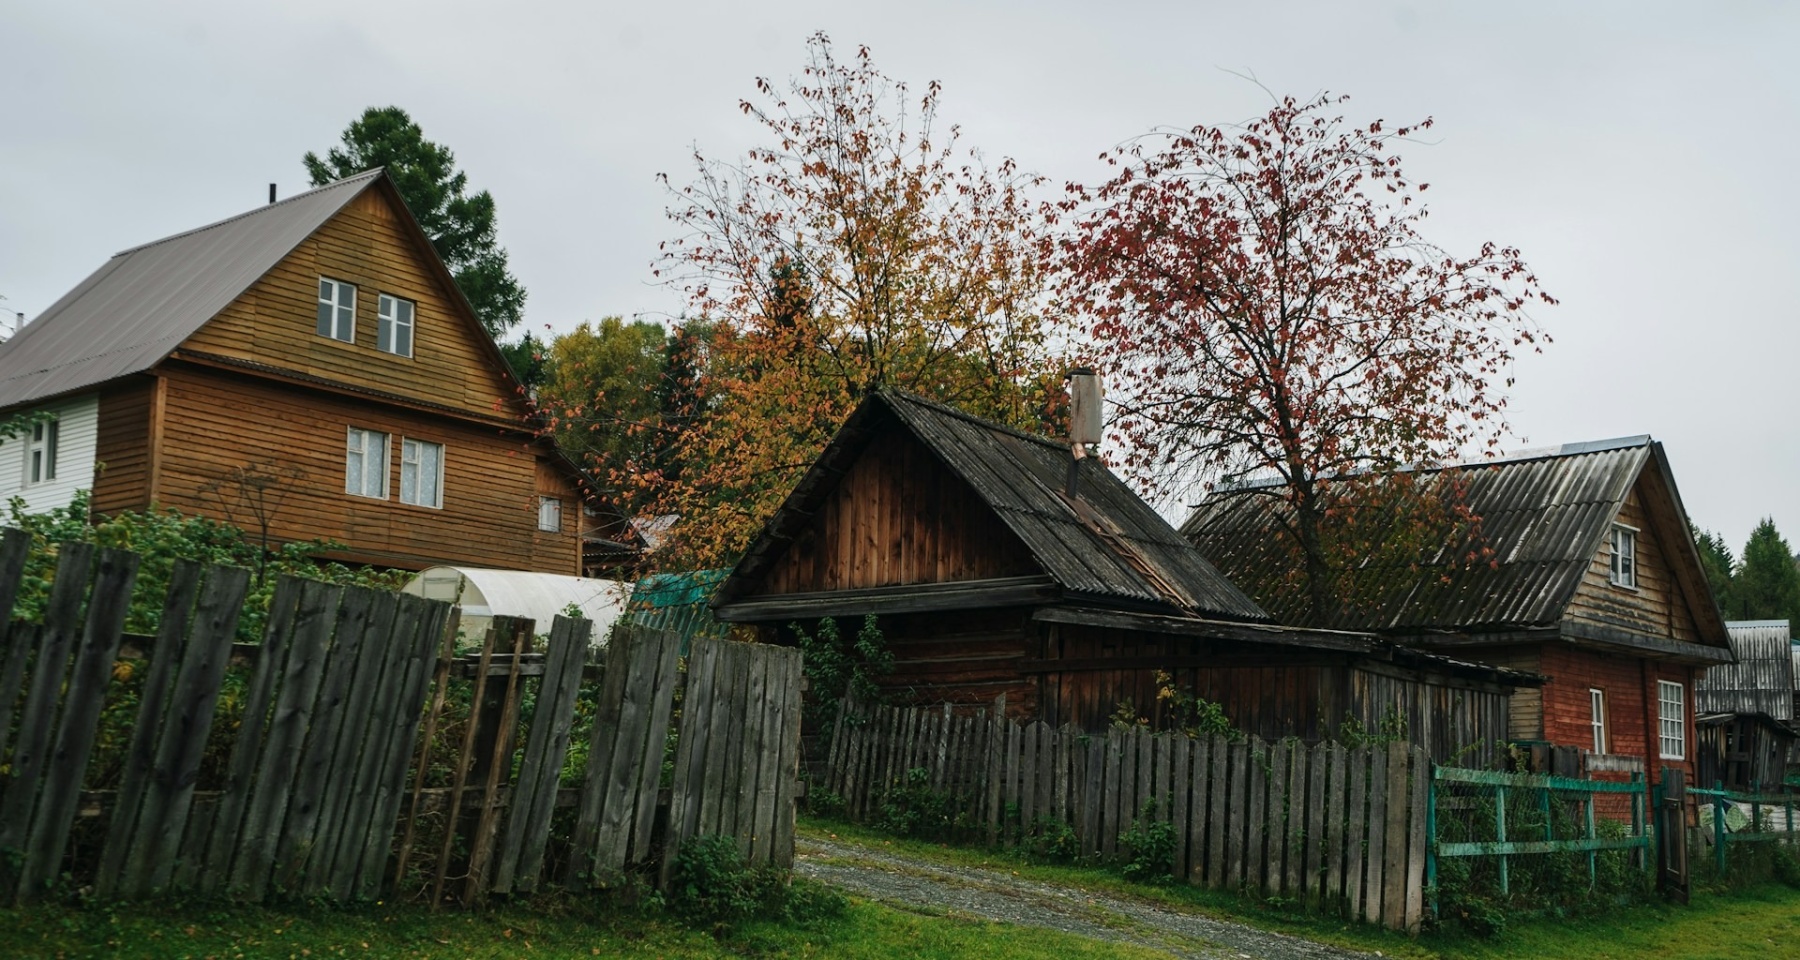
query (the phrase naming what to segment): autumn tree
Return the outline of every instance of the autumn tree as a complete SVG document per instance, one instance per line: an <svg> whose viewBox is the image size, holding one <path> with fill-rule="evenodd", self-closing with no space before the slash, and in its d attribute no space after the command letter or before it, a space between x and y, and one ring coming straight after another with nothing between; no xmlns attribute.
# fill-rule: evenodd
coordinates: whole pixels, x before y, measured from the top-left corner
<svg viewBox="0 0 1800 960"><path fill-rule="evenodd" d="M677 236L663 246L656 274L685 295L691 312L715 323L705 374L689 399L696 410L680 441L680 478L654 477L661 511L681 515L676 539L687 563L723 563L736 555L867 391L881 387L904 388L1016 426L1036 426L1059 392L1059 365L1050 357L1053 328L1038 251L1044 231L1030 191L1041 182L1004 159L990 166L938 120L940 89L935 82L918 92L878 71L865 47L843 61L823 34L810 38L806 66L786 85L758 78L755 96L739 106L762 135L762 144L733 162L696 151L694 179L680 187L666 177Z"/></svg>
<svg viewBox="0 0 1800 960"><path fill-rule="evenodd" d="M402 108L393 106L369 108L343 131L341 144L328 150L323 157L308 151L302 160L315 187L377 167L385 167L404 201L484 326L496 339L521 320L526 292L509 270L507 252L497 244L496 205L489 191L469 192L467 174L456 168L454 154L447 148L424 138L422 130Z"/></svg>
<svg viewBox="0 0 1800 960"><path fill-rule="evenodd" d="M1341 602L1338 575L1352 555L1334 547L1333 523L1354 506L1358 478L1390 478L1426 497L1440 493L1422 472L1406 478L1396 468L1495 447L1503 433L1504 379L1515 353L1544 339L1527 312L1534 303L1552 304L1516 249L1490 243L1467 255L1445 252L1423 237L1425 185L1405 176L1393 147L1432 122L1392 128L1380 121L1354 126L1337 114L1345 98L1323 95L1307 101L1283 98L1263 116L1238 126L1207 126L1150 135L1103 155L1117 174L1097 186L1072 186L1062 208L1070 223L1059 249L1065 301L1089 321L1090 348L1107 374L1126 466L1147 491L1167 498L1250 479L1274 479L1264 490L1284 503L1279 515L1316 620ZM1385 498L1400 488L1393 482L1376 482ZM1458 521L1452 509L1431 522Z"/></svg>
<svg viewBox="0 0 1800 960"><path fill-rule="evenodd" d="M667 334L659 324L607 316L597 324L587 323L554 338L543 357L543 380L538 389L538 403L548 412L557 445L587 471L601 493L621 509L630 509L625 495L635 490L630 477L659 468L662 451L674 441L662 423L661 397L669 347Z"/></svg>

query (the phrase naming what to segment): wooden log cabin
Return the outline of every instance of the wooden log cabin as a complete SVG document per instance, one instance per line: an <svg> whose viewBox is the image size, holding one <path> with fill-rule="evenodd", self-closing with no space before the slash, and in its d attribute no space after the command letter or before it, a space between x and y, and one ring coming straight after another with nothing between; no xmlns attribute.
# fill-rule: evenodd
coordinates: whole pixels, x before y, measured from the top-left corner
<svg viewBox="0 0 1800 960"><path fill-rule="evenodd" d="M1322 621L1312 617L1302 586L1286 574L1284 551L1268 549L1285 502L1272 485L1251 485L1214 492L1185 521L1181 531L1206 555L1283 622L1366 632L1406 646L1542 675L1542 687L1520 689L1513 699L1509 741L1579 748L1590 755L1589 769L1642 768L1654 780L1665 766L1682 769L1692 784L1695 773L1695 683L1703 669L1733 660L1727 632L1702 567L1665 453L1647 436L1575 444L1443 467L1479 522L1477 540L1492 552L1492 562L1462 563L1463 549L1434 544L1420 556L1394 560L1390 569L1371 571L1386 587L1370 601L1343 607Z"/></svg>
<svg viewBox="0 0 1800 960"><path fill-rule="evenodd" d="M1279 627L1096 458L1072 461L1070 445L1012 430L902 392L872 393L848 419L718 590L713 602L718 619L755 625L765 640L788 643L830 616L849 634L873 614L895 659L894 672L879 679L889 700L983 706L1004 693L1009 715L1099 730L1121 709L1160 724L1171 721L1158 683L1220 703L1236 727L1261 736L1318 739L1340 733L1347 720L1368 731L1398 724L1441 759L1504 735L1511 692L1536 678L1384 643L1365 633Z"/></svg>
<svg viewBox="0 0 1800 960"><path fill-rule="evenodd" d="M1697 773L1701 786L1720 784L1731 789L1754 791L1783 784L1796 737L1793 691L1795 684L1790 621L1784 620L1730 621L1726 624L1736 663L1710 666L1696 682L1695 703L1698 754Z"/></svg>
<svg viewBox="0 0 1800 960"><path fill-rule="evenodd" d="M266 514L273 542L325 539L344 545L326 558L408 570L443 564L581 574L584 502L577 471L542 437L521 387L386 175L378 169L118 254L0 347L0 413L43 411L52 417L15 441L0 444L0 498L21 497L33 512L66 505L84 488L99 515L158 506L224 520L255 531Z"/></svg>

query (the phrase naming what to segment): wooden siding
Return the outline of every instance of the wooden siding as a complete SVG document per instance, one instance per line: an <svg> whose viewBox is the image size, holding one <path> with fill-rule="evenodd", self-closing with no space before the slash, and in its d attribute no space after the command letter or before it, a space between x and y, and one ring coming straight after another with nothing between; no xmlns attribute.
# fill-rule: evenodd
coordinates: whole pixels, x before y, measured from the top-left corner
<svg viewBox="0 0 1800 960"><path fill-rule="evenodd" d="M535 460L535 496L532 503L533 557L548 565L561 554L568 553L568 563L579 573L582 563L581 528L584 516L582 500L574 478L566 467L558 463L552 454L542 453ZM560 530L553 532L538 530L537 497L552 497L561 501Z"/></svg>
<svg viewBox="0 0 1800 960"><path fill-rule="evenodd" d="M94 483L93 510L98 515L109 515L148 504L151 410L156 378L145 376L114 382L103 389L100 398L96 457L98 462Z"/></svg>
<svg viewBox="0 0 1800 960"><path fill-rule="evenodd" d="M1513 693L1510 706L1507 739L1514 741L1539 741L1545 739L1543 689L1535 687L1520 687ZM1484 663L1534 673L1542 673L1541 648L1536 645L1491 649L1470 655Z"/></svg>
<svg viewBox="0 0 1800 960"><path fill-rule="evenodd" d="M835 491L770 572L760 593L777 594L984 579L1040 573L1024 546L964 482L951 473L923 445L899 429L870 443Z"/></svg>
<svg viewBox="0 0 1800 960"><path fill-rule="evenodd" d="M894 657L893 671L876 678L887 701L898 704L949 703L973 707L990 704L1002 692L1007 696L1007 716L1027 721L1037 716L1037 684L1020 670L1038 626L1029 621L1029 610L1015 609L883 616L876 621ZM794 642L790 624L769 624L759 629L764 641ZM841 634L851 638L862 627L862 618L841 618L836 622ZM817 630L817 620L801 624L809 632Z"/></svg>
<svg viewBox="0 0 1800 960"><path fill-rule="evenodd" d="M383 391L451 407L476 416L520 418L525 412L512 384L494 364L480 339L486 336L472 318L464 314L453 292L444 288L381 191L370 189L344 208L248 290L180 346L185 349L269 365L342 384ZM316 334L317 287L322 276L356 285L354 344ZM410 359L377 350L378 296L383 292L415 302L414 355Z"/></svg>
<svg viewBox="0 0 1800 960"><path fill-rule="evenodd" d="M1637 529L1636 549L1637 575L1634 589L1610 584L1611 545L1610 536L1597 552L1568 607L1567 618L1646 635L1697 642L1698 633L1691 608L1681 590L1673 582L1665 547L1645 512L1642 479L1623 503L1617 522Z"/></svg>
<svg viewBox="0 0 1800 960"><path fill-rule="evenodd" d="M349 545L341 559L413 569L441 563L579 574L579 545L572 523L560 535L537 534L538 455L526 434L505 432L449 418L338 397L252 377L165 363L166 388L159 478L150 498L161 504L250 526L243 500L228 488L222 493L208 490L229 468L255 462L300 471L273 514L272 536L279 541L325 538ZM388 499L384 501L344 493L346 432L350 425L390 434ZM400 503L400 441L403 436L444 444L443 508L436 509Z"/></svg>
<svg viewBox="0 0 1800 960"><path fill-rule="evenodd" d="M1160 728L1172 723L1167 701L1160 698L1157 674L1165 671L1175 689L1220 704L1234 726L1267 740L1294 736L1311 742L1336 736L1351 718L1370 734L1400 726L1407 740L1424 746L1435 760L1485 758L1508 729L1508 697L1499 689L1405 672L1344 654L1255 648L1226 641L1201 641L1105 628L1045 624L1039 643L1043 655L1024 664L1038 678L1040 718L1053 726L1068 723L1090 731L1103 730L1115 714L1124 709Z"/></svg>
<svg viewBox="0 0 1800 960"><path fill-rule="evenodd" d="M95 474L99 401L97 394L89 393L52 401L16 412L23 413L48 412L56 416L58 423L54 479L26 484L26 457L30 440L30 431L0 441L0 509L14 497L23 499L27 512L40 512L68 506L79 490L93 488Z"/></svg>

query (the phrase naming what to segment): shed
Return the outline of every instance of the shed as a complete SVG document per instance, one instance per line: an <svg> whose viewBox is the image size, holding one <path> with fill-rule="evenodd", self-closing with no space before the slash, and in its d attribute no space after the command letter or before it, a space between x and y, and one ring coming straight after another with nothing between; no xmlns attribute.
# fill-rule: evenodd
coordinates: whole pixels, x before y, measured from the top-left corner
<svg viewBox="0 0 1800 960"><path fill-rule="evenodd" d="M1279 626L1095 457L1073 459L1069 444L1021 432L906 393L875 391L851 415L724 582L713 601L717 619L754 625L769 642L795 642L792 625L806 629L829 616L847 633L874 615L894 657L894 671L880 680L893 700L981 705L1004 693L1010 716L1103 730L1122 705L1153 722L1169 722L1165 685L1220 703L1236 727L1264 737L1329 737L1350 719L1370 730L1397 722L1441 760L1470 745L1483 750L1504 736L1510 693L1536 676L1396 647L1363 633Z"/></svg>
<svg viewBox="0 0 1800 960"><path fill-rule="evenodd" d="M1736 662L1709 667L1696 684L1698 775L1702 786L1718 782L1735 789L1748 789L1757 785L1781 783L1785 776L1788 757L1796 742L1793 690L1795 683L1790 621L1784 620L1730 621L1726 624Z"/></svg>
<svg viewBox="0 0 1800 960"><path fill-rule="evenodd" d="M552 620L573 604L593 623L595 642L603 641L614 622L624 613L631 587L618 581L525 571L435 565L414 576L403 589L402 593L457 603L462 611L460 630L464 636L478 637L488 628L494 616L512 616L534 620L536 633L548 633Z"/></svg>

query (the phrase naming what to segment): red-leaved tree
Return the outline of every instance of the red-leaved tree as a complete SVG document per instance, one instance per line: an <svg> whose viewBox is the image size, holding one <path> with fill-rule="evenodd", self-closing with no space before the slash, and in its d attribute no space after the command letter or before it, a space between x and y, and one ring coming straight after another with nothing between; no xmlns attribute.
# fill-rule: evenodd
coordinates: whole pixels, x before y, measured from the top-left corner
<svg viewBox="0 0 1800 960"><path fill-rule="evenodd" d="M1072 186L1062 208L1071 228L1059 245L1065 302L1090 322L1090 349L1105 362L1127 469L1152 493L1167 497L1256 478L1279 481L1263 489L1285 502L1274 514L1286 531L1315 618L1344 601L1336 577L1349 552L1369 549L1364 536L1347 536L1332 524L1352 511L1351 478L1392 476L1395 469L1465 451L1494 449L1504 432L1504 387L1514 354L1546 340L1527 312L1534 303L1553 304L1516 249L1490 243L1468 256L1449 253L1422 238L1424 184L1406 178L1391 147L1432 122L1389 129L1380 122L1350 126L1337 113L1344 98L1322 95L1305 103L1288 97L1250 123L1151 135L1105 156L1118 174L1100 186ZM1438 519L1468 522L1450 507Z"/></svg>

